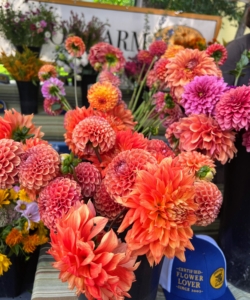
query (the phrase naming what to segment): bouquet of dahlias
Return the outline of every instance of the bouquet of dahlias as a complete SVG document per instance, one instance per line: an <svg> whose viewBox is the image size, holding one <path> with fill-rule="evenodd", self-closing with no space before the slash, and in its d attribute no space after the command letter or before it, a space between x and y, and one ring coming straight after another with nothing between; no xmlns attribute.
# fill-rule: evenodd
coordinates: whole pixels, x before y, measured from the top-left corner
<svg viewBox="0 0 250 300"><path fill-rule="evenodd" d="M128 106L123 102L118 80L115 74L125 62L120 58L119 49L112 49L111 55L105 56L110 48L106 43L99 43L90 50L90 63L98 70L102 70L98 82L91 86L88 92L89 107L78 107L71 109L67 102L63 88L63 83L58 80L53 72L46 72L45 68L38 73L43 83L42 92L45 98L47 113L56 114L62 109L67 111L64 118L64 139L71 153L58 155L49 145L44 145L39 138L27 151L20 167L19 182L33 200L37 201L41 218L50 231L51 245L49 252L55 259L54 267L60 271L60 280L69 282L69 288L75 289L77 294L84 293L88 299L122 299L129 296L129 290L136 279L134 272L139 266L140 256L145 255L150 266L158 265L164 256L171 258L176 257L185 262L185 248L192 249L193 224L205 226L214 221L218 214L222 203L222 193L212 181L215 171L214 159L225 162L236 153L233 143L235 134L231 131L223 131L212 117L214 112L213 105L230 90L222 80L218 66L225 58L224 48L217 44L205 51L186 49L169 49L171 57L165 57L166 46L164 42L158 41L151 44L149 50L139 53L143 64L141 75L146 69L146 75L139 80L140 83ZM163 109L175 110L175 113L165 112L164 120L170 119L166 134L170 144L159 139L152 139L145 137L155 132L155 122L161 123L160 115ZM78 39L72 38L67 43L69 53L76 57L85 47ZM135 108L138 94L147 81L150 88L149 96L139 107ZM197 95L190 93L190 97L185 97L186 85L199 82ZM207 105L197 102L203 96L209 100ZM219 62L213 58L215 51L221 52ZM189 116L186 115L189 107L198 109ZM170 93L166 95L161 90L169 87ZM121 233L125 235L124 239L119 238Z"/></svg>

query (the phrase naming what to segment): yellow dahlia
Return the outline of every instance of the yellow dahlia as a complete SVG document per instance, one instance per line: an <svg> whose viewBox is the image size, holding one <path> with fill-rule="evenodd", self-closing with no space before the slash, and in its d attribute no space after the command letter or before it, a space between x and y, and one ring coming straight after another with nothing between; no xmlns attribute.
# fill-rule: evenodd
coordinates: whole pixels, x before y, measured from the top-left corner
<svg viewBox="0 0 250 300"><path fill-rule="evenodd" d="M4 272L7 272L9 268L10 265L12 264L9 258L5 255L1 253L0 254L0 276L2 276Z"/></svg>
<svg viewBox="0 0 250 300"><path fill-rule="evenodd" d="M115 86L113 85L109 82L106 81L102 83L98 82L91 86L89 90L87 95L88 101L93 108L102 111L108 111L114 108L118 102L120 94L119 93L119 89Z"/></svg>

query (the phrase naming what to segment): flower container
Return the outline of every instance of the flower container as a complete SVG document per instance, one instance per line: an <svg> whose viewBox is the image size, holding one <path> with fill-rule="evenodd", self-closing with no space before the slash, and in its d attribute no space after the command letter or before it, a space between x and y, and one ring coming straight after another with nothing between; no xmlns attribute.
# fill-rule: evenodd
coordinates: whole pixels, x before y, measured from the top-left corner
<svg viewBox="0 0 250 300"><path fill-rule="evenodd" d="M38 112L38 102L39 84L35 85L32 81L16 81L19 93L20 105L22 114L37 114Z"/></svg>

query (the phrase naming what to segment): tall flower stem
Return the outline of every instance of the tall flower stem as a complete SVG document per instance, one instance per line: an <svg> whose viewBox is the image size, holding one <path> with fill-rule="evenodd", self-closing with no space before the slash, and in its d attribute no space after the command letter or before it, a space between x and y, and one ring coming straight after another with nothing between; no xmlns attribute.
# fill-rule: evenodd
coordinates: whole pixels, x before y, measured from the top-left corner
<svg viewBox="0 0 250 300"><path fill-rule="evenodd" d="M76 65L77 59L75 56L74 61L74 87L75 99L75 103L76 107L78 107L78 103L77 92L77 82L76 78L77 80L76 76L77 78Z"/></svg>
<svg viewBox="0 0 250 300"><path fill-rule="evenodd" d="M136 86L134 90L128 106L128 107L130 110L133 106L134 99L136 95L137 89L138 91L138 86ZM141 80L141 78L145 68L145 64L143 64L141 71L138 78L138 82L142 81Z"/></svg>
<svg viewBox="0 0 250 300"><path fill-rule="evenodd" d="M68 102L65 97L61 97L60 100L63 105L64 109L67 111L72 110L72 108Z"/></svg>

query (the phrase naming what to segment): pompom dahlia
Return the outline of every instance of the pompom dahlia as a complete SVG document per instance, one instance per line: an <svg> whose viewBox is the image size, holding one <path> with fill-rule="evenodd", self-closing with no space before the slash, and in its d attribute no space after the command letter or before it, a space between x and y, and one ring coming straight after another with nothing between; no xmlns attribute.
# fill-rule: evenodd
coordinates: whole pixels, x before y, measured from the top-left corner
<svg viewBox="0 0 250 300"><path fill-rule="evenodd" d="M15 110L16 109L12 109L10 110L5 110L4 116L0 118L0 139L6 138L10 139L14 139L17 141L23 141L29 137L29 135L34 135L34 138L42 138L45 134L40 131L41 127L34 127L36 126L32 123L33 115L34 114L28 115L23 115ZM27 133L25 135L23 129L26 129L24 128L29 129Z"/></svg>
<svg viewBox="0 0 250 300"><path fill-rule="evenodd" d="M59 218L60 220L62 216L67 213L72 206L78 201L82 199L81 193L81 189L77 182L68 178L58 177L51 181L50 181L48 185L44 188L42 190L39 195L38 202L39 210L41 219L48 228L53 231L56 230L56 223Z"/></svg>
<svg viewBox="0 0 250 300"><path fill-rule="evenodd" d="M63 110L63 106L60 100L54 100L48 99L44 99L43 106L45 112L49 115L56 116L54 115L59 115L61 114ZM53 108L56 104L59 108L53 109Z"/></svg>
<svg viewBox="0 0 250 300"><path fill-rule="evenodd" d="M249 152L250 152L250 131L246 132L242 135L242 145L246 147L246 151Z"/></svg>
<svg viewBox="0 0 250 300"><path fill-rule="evenodd" d="M117 87L119 87L119 86L121 82L120 83L120 78L112 73L113 72L107 71L101 71L99 75L98 80L100 83L107 82L108 82Z"/></svg>
<svg viewBox="0 0 250 300"><path fill-rule="evenodd" d="M109 195L103 182L102 182L97 191L94 197L95 208L98 215L108 218L110 222L111 221L115 220L118 215L124 210L124 206L121 205L114 201ZM122 213L119 218L117 218L116 222L121 222L121 221L124 216Z"/></svg>
<svg viewBox="0 0 250 300"><path fill-rule="evenodd" d="M96 217L95 210L92 203L90 201L87 205L78 203L75 207L72 207L68 213L63 218L58 220L57 225L57 232L51 232L51 248L49 252L55 259L54 267L60 271L59 278L64 282L68 281L70 290L76 288L77 295L84 293L88 299L103 299L107 300L122 299L129 296L128 291L130 290L132 283L135 279L134 270L140 265L136 261L137 257L131 256L131 252L127 250L127 245L119 240L113 230L111 230L104 234L103 231L104 227L109 220L102 217Z"/></svg>
<svg viewBox="0 0 250 300"><path fill-rule="evenodd" d="M175 55L170 61L168 65L167 71L167 75L165 80L168 86L177 100L180 100L183 92L185 84L189 83L195 76L210 75L221 77L222 75L221 71L218 68L216 64L213 59L207 55L204 51L200 51L197 49L190 49L186 48Z"/></svg>
<svg viewBox="0 0 250 300"><path fill-rule="evenodd" d="M219 65L223 65L227 58L227 52L226 48L223 45L215 43L211 45L207 47L208 48L204 51L211 57L214 58L215 62Z"/></svg>
<svg viewBox="0 0 250 300"><path fill-rule="evenodd" d="M2 138L4 139L0 139L0 189L3 189L12 188L13 185L18 182L18 174L21 162L21 157L23 153L22 147L20 143L15 141L11 139L6 139Z"/></svg>
<svg viewBox="0 0 250 300"><path fill-rule="evenodd" d="M138 172L132 193L128 194L125 201L121 198L118 199L129 209L117 232L122 232L131 225L132 227L128 232L125 240L129 247L137 255L146 255L151 267L154 263L158 264L164 255L170 258L177 256L180 260L185 261L185 248L194 249L190 241L193 235L191 227L196 221L195 213L197 206L194 201L195 192L194 187L194 177L174 161L170 157L162 160L159 165L150 165L147 170L140 170Z"/></svg>
<svg viewBox="0 0 250 300"><path fill-rule="evenodd" d="M188 168L188 169L191 174L199 179L204 180L211 181L213 178L215 173L216 173L214 161L208 156L204 155L199 152L195 151L187 152L182 151L178 156L177 159L178 159L178 163L183 167Z"/></svg>
<svg viewBox="0 0 250 300"><path fill-rule="evenodd" d="M165 52L167 48L167 44L162 40L157 40L152 43L151 43L149 47L149 51L152 56L156 56L158 57L162 56Z"/></svg>
<svg viewBox="0 0 250 300"><path fill-rule="evenodd" d="M168 47L162 57L162 58L166 58L169 59L173 57L179 52L181 52L179 51L186 49L183 46L179 45L172 45Z"/></svg>
<svg viewBox="0 0 250 300"><path fill-rule="evenodd" d="M76 36L70 36L66 39L65 43L65 47L69 54L74 57L81 57L84 53L86 49L86 47L83 41L80 37Z"/></svg>
<svg viewBox="0 0 250 300"><path fill-rule="evenodd" d="M143 64L150 65L154 57L153 56L148 50L140 50L137 55L137 58L139 62Z"/></svg>
<svg viewBox="0 0 250 300"><path fill-rule="evenodd" d="M188 151L201 150L203 154L207 155L213 159L219 160L224 165L228 159L232 159L237 150L234 144L235 138L235 132L229 131L223 131L220 127L216 120L203 114L198 115L191 115L188 117L180 119L180 121L174 123L167 128L165 135L169 142L171 147L174 148L178 147L179 151Z"/></svg>
<svg viewBox="0 0 250 300"><path fill-rule="evenodd" d="M234 89L230 89L223 94L220 99L216 106L215 116L222 130L230 130L235 129L237 132L244 128L247 130L250 129L250 86L243 85L238 87Z"/></svg>
<svg viewBox="0 0 250 300"><path fill-rule="evenodd" d="M95 152L95 147L99 153L103 153L109 151L114 145L116 136L115 132L112 128L107 120L101 117L96 116L92 116L86 118L77 124L74 129L72 136L72 141L75 145L76 155L78 152L87 154L91 154Z"/></svg>
<svg viewBox="0 0 250 300"><path fill-rule="evenodd" d="M31 148L39 144L43 144L48 145L49 143L48 141L39 139L40 138L28 138L30 139L26 139L25 143L23 144L22 145L23 150L26 151Z"/></svg>
<svg viewBox="0 0 250 300"><path fill-rule="evenodd" d="M151 139L153 140L148 140L148 142L146 150L150 153L156 158L158 162L162 161L164 158L169 157L175 157L175 154L171 148L162 140L156 139Z"/></svg>
<svg viewBox="0 0 250 300"><path fill-rule="evenodd" d="M49 145L39 144L29 149L28 149L22 157L22 161L20 165L19 177L20 185L27 190L29 190L34 193L37 193L44 187L53 179L57 176L59 172L60 158L58 153Z"/></svg>
<svg viewBox="0 0 250 300"><path fill-rule="evenodd" d="M88 198L93 197L95 194L98 187L100 186L101 182L101 175L98 169L92 164L88 162L80 162L75 169L75 174L78 182L81 188L82 193L83 197Z"/></svg>
<svg viewBox="0 0 250 300"><path fill-rule="evenodd" d="M211 182L203 181L196 181L194 185L195 187L195 203L199 204L198 205L198 208L195 213L197 217L197 221L196 221L195 225L202 226L206 226L210 224L215 220L219 213L222 203L223 199L221 191L220 191L216 185Z"/></svg>
<svg viewBox="0 0 250 300"><path fill-rule="evenodd" d="M39 80L43 82L44 81L52 77L57 77L57 72L55 66L54 66L50 64L45 64L47 65L42 66L39 71L38 74L38 76Z"/></svg>
<svg viewBox="0 0 250 300"><path fill-rule="evenodd" d="M117 87L113 85L109 82L104 82L102 83L98 82L94 84L93 84L88 91L87 97L91 107L98 110L103 111L108 111L114 108L117 104L119 100L120 96L119 90Z"/></svg>
<svg viewBox="0 0 250 300"><path fill-rule="evenodd" d="M57 78L55 78L51 77L43 83L41 90L43 97L52 100L60 100L61 97L66 95L64 87L64 83Z"/></svg>
<svg viewBox="0 0 250 300"><path fill-rule="evenodd" d="M88 58L91 65L96 71L98 71L103 70L101 71L107 70L113 73L118 72L120 72L124 67L125 63L125 59L123 55L123 53L120 49L115 47L108 43L102 42L100 42L91 47L90 49Z"/></svg>
<svg viewBox="0 0 250 300"><path fill-rule="evenodd" d="M107 167L106 175L104 181L107 190L110 196L115 199L118 197L122 197L130 192L134 184L138 171L142 170L147 168L147 164L157 164L157 162L153 155L146 151L142 149L134 149L130 150L124 151L118 154Z"/></svg>
<svg viewBox="0 0 250 300"><path fill-rule="evenodd" d="M184 86L184 92L181 97L180 104L184 107L186 115L193 114L198 114L202 113L208 115L214 115L215 106L224 92L227 90L227 85L222 78L214 76L203 75L205 76L197 76L189 83Z"/></svg>

